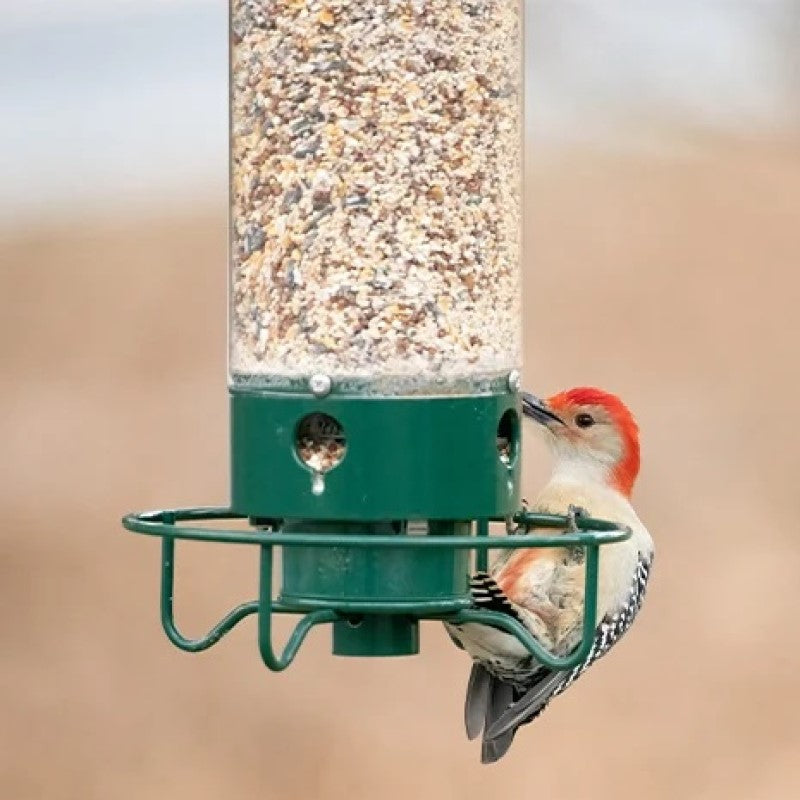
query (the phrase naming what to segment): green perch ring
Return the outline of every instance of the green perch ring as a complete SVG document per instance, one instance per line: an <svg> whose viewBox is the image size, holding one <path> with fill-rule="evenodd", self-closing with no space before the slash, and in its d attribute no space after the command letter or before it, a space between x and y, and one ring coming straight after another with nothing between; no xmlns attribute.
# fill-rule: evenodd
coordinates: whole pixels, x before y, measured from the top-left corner
<svg viewBox="0 0 800 800"><path fill-rule="evenodd" d="M290 665L311 628L323 624L333 625L333 650L336 655L363 656L415 655L419 650L418 623L424 620L487 624L515 636L540 663L552 669L570 669L582 663L589 653L596 625L599 547L627 540L631 531L614 523L581 516L574 521L578 531L548 536L529 531L567 528L571 521L564 516L519 512L513 519L527 533L510 536L488 536L488 519L477 523L477 536L466 533L417 535L406 531L367 533L322 532L294 527L289 532L276 527L245 529L199 527L199 523L229 523L247 518L226 508L197 508L129 514L122 523L130 531L162 538L161 593L161 622L171 643L188 653L209 649L246 617L258 614L258 646L266 667L280 672ZM473 608L468 589L468 556L456 590L449 586L443 591L441 577L425 569L408 568L440 554L482 554L491 549L543 548L577 546L586 550L585 605L582 643L567 657L558 657L545 650L519 622L503 614ZM259 598L236 607L200 639L188 639L179 632L174 617L175 542L180 540L256 545L260 548ZM304 595L305 585L294 582L292 552L313 550L328 555L337 572L335 584L350 587L337 599L334 594L338 587L325 584L332 593L323 599L319 587ZM273 647L272 628L273 614L295 614L301 617L279 656ZM283 549L284 581L277 598L273 597L273 553L279 547ZM372 572L367 587L361 576L366 562L384 567ZM403 574L399 590L392 575L399 563Z"/></svg>

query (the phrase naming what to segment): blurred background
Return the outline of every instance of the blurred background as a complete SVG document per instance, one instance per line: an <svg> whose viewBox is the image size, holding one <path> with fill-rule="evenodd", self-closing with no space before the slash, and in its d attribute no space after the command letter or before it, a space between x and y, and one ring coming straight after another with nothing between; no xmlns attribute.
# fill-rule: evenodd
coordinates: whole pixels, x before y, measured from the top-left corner
<svg viewBox="0 0 800 800"><path fill-rule="evenodd" d="M786 799L800 795L800 644L794 641L800 568L797 429L800 260L800 10L795 2L529 2L526 310L526 386L540 394L591 382L616 391L628 400L643 426L643 474L634 500L658 542L658 559L646 609L634 635L526 730L500 765L482 768L462 729L462 698L469 666L436 626L425 628L421 657L370 662L332 659L325 632L314 635L290 671L277 677L259 665L252 620L207 654L189 656L170 647L157 624L158 544L122 532L117 519L127 509L227 502L226 287L226 3L222 0L31 1L5 4L0 22L0 428L3 456L0 460L0 786L8 800L186 798L487 798L519 793L552 800L619 798ZM181 549L177 604L180 625L196 636L230 606L255 594L255 552L198 545ZM530 497L547 474L547 456L528 436L524 488Z"/></svg>

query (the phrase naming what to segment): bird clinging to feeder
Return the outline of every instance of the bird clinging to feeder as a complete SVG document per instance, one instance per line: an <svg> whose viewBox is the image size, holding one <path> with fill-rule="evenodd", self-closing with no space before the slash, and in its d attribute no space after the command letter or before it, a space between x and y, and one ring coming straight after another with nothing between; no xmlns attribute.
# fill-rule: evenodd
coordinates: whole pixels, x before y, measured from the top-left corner
<svg viewBox="0 0 800 800"><path fill-rule="evenodd" d="M230 0L230 334L231 507L141 512L124 517L128 530L161 537L161 620L168 638L184 651L205 651L249 615L258 615L258 652L272 671L287 669L313 626L330 625L334 655L397 656L418 653L420 620L493 626L517 638L528 654L550 669L573 669L585 660L593 644L600 548L631 537L619 522L580 517L568 534L547 537L528 531L565 526L566 516L520 511L522 317L521 312L523 33L521 0ZM480 563L488 549L562 548L566 545L585 552L583 630L571 652L552 653L514 616L476 604L470 590L473 554ZM247 544L260 549L258 597L235 608L203 637L189 640L178 631L172 610L177 539ZM300 618L281 653L273 650L272 621L276 613ZM489 521L515 518L527 533L512 537L487 537ZM273 562L275 550L282 550L279 589L273 592ZM192 525L247 521L248 529Z"/></svg>
<svg viewBox="0 0 800 800"><path fill-rule="evenodd" d="M598 389L582 387L563 392L543 402L526 392L523 396L523 413L542 427L556 459L552 476L532 507L535 512L574 515L583 509L631 528L631 538L606 548L600 565L597 610L599 619L592 648L580 665L569 669L552 669L541 665L516 638L491 627L472 624L448 626L454 641L474 658L465 705L466 734L473 739L482 733L482 762L498 761L510 746L518 727L535 719L553 698L564 691L593 663L606 653L630 627L643 601L654 553L652 538L630 504L630 495L640 467L639 430L631 413L618 397ZM489 572L473 575L472 594L477 607L496 610L517 619L551 652L563 655L573 651L582 637L581 625L585 611L584 554L575 548L506 550Z"/></svg>

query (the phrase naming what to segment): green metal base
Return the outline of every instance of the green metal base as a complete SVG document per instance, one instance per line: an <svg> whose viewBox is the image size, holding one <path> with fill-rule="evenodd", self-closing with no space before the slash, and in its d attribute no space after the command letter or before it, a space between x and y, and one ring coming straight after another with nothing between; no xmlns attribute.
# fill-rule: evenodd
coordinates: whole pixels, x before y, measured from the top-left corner
<svg viewBox="0 0 800 800"><path fill-rule="evenodd" d="M374 615L352 617L333 624L333 654L341 656L382 657L415 655L419 653L419 624L416 620L406 616Z"/></svg>
<svg viewBox="0 0 800 800"><path fill-rule="evenodd" d="M406 607L418 612L421 607L433 613L442 608L468 607L469 551L443 549L418 551L397 547L349 547L346 543L352 535L380 535L406 539L405 525L385 523L325 523L304 521L282 524L281 533L339 535L343 545L323 549L315 546L285 548L282 557L282 585L278 600L285 605L307 610L330 608L338 612L357 615L334 625L334 653L339 655L380 656L417 654L419 648L419 630L415 620L399 613ZM433 522L428 525L430 534L445 536L470 535L470 523Z"/></svg>
<svg viewBox="0 0 800 800"><path fill-rule="evenodd" d="M331 394L322 398L310 394L231 390L232 460L232 508L251 518L369 522L392 520L467 520L509 516L519 508L519 393L495 387L491 393L463 396L421 397L384 397ZM345 431L346 451L341 463L322 476L300 460L297 450L298 429L303 418L316 413L333 417ZM505 459L498 452L498 429L505 418L510 445Z"/></svg>
<svg viewBox="0 0 800 800"><path fill-rule="evenodd" d="M490 625L515 636L538 662L554 670L571 669L585 660L592 646L597 619L597 589L600 548L629 539L631 531L614 523L581 517L574 521L575 529L555 535L488 536L488 525L478 524L478 536L468 535L472 525L444 524L425 535L413 535L380 525L369 532L357 526L338 526L338 533L324 526L296 523L289 529L227 529L184 526L177 523L240 520L242 515L228 509L201 508L131 514L122 519L126 529L162 538L161 579L161 622L168 637L178 648L195 653L211 647L248 615L258 614L258 645L264 663L273 671L282 671L292 662L306 636L314 626L333 623L334 652L341 655L407 655L419 652L418 622L423 619ZM462 571L473 551L481 555L490 549L513 549L581 546L586 554L583 633L580 645L568 656L557 656L545 650L517 620L505 614L473 608ZM179 539L260 546L259 598L236 607L206 635L195 640L184 637L175 626L173 607L175 559L175 542ZM365 565L374 567L382 578L373 582L356 580L356 589L339 580L328 568L328 560L336 553L348 552L344 562L355 579ZM280 656L273 649L272 616L287 613L301 615ZM525 531L537 528L568 529L570 522L566 517L519 512L514 518ZM273 597L273 551L282 548L284 582L279 598ZM395 587L384 585L391 577L391 563L403 574ZM448 565L448 573L438 576L430 572L438 562ZM428 565L420 573L411 567L418 563Z"/></svg>
<svg viewBox="0 0 800 800"><path fill-rule="evenodd" d="M333 385L325 396L304 393L302 382L282 391L237 386L231 389L233 509L279 536L296 535L308 543L283 548L281 589L277 601L280 606L305 612L330 611L342 617L333 625L334 653L341 655L407 655L419 652L419 615L449 613L469 608L470 549L460 548L412 549L405 547L352 545L355 536L369 542L380 536L398 542L410 539L409 520L424 521L422 538L469 536L473 519L510 516L519 506L519 397L515 383L505 377L464 396L409 397L342 394ZM323 414L337 422L346 447L340 464L321 474L302 461L299 444L305 418ZM337 545L320 548L319 537L334 537ZM498 436L508 443L503 454L498 449Z"/></svg>
<svg viewBox="0 0 800 800"><path fill-rule="evenodd" d="M370 536L375 535L394 537L398 540L409 538L407 534L398 532L391 524L322 523L305 521L281 525L280 533L311 536L321 534L338 535L341 545L334 547L298 546L285 549L282 558L283 578L279 601L300 609L331 608L338 611L358 614L423 605L433 611L440 607L462 602L468 591L470 564L469 551L444 549L416 551L400 547L351 547L346 543L354 535ZM442 536L469 535L471 526L467 523L433 523L433 534Z"/></svg>

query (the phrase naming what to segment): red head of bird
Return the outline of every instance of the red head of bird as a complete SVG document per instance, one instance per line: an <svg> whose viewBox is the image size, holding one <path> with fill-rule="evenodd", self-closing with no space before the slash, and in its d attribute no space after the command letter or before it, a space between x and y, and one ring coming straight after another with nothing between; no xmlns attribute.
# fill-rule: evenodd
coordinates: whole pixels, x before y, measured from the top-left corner
<svg viewBox="0 0 800 800"><path fill-rule="evenodd" d="M547 438L556 456L556 473L580 481L600 481L629 497L639 471L640 457L638 425L626 405L614 394L592 387L578 387L557 394L543 401L527 393L523 393L523 410L525 414L540 423L550 434Z"/></svg>

